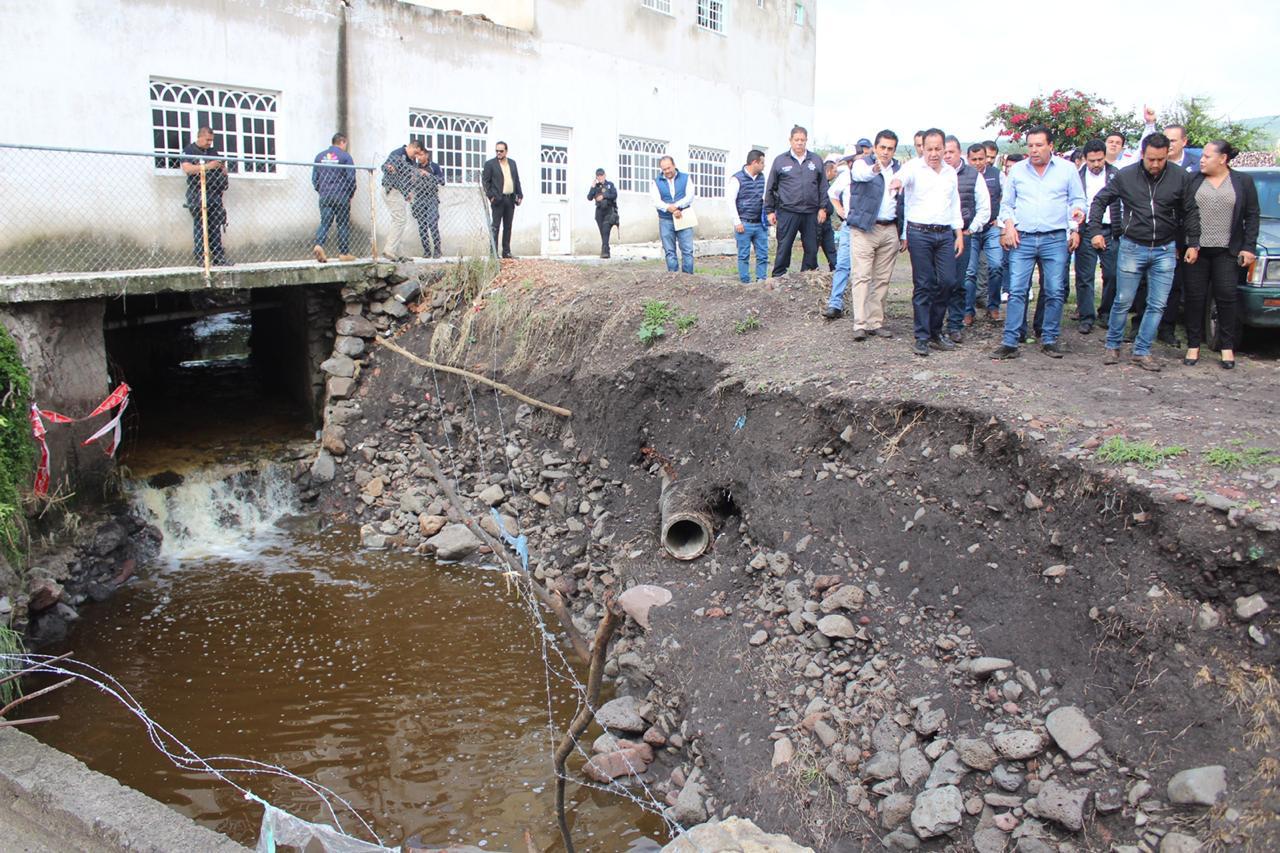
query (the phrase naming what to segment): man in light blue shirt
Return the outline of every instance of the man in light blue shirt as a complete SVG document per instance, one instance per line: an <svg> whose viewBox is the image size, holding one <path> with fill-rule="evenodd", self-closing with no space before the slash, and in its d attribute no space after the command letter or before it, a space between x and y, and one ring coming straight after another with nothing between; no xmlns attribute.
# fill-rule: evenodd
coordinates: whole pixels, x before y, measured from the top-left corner
<svg viewBox="0 0 1280 853"><path fill-rule="evenodd" d="M1028 159L1018 163L1010 170L1003 194L999 218L1003 223L1002 245L1008 250L1009 296L1002 343L991 353L992 359L1001 360L1017 357L1022 339L1031 279L1037 260L1043 265L1042 286L1045 292L1045 313L1041 351L1052 358L1062 358L1063 352L1058 341L1065 295L1066 269L1069 254L1080 243L1077 227L1085 217L1085 196L1079 174L1069 161L1054 156L1050 129L1040 126L1026 132Z"/></svg>

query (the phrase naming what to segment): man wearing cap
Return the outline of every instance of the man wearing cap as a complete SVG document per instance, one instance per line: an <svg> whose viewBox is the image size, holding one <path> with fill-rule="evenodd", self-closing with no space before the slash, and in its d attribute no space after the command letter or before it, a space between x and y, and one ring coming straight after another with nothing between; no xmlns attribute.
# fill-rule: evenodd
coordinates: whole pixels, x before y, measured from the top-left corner
<svg viewBox="0 0 1280 853"><path fill-rule="evenodd" d="M606 171L602 168L598 168L595 173L595 180L589 189L587 199L595 203L595 218L601 238L601 250L600 257L606 259L610 257L610 235L613 227L620 224L617 205L617 190L615 185L606 179Z"/></svg>
<svg viewBox="0 0 1280 853"><path fill-rule="evenodd" d="M856 157L864 157L870 155L872 152L873 147L871 141L866 138L860 138L856 144Z"/></svg>

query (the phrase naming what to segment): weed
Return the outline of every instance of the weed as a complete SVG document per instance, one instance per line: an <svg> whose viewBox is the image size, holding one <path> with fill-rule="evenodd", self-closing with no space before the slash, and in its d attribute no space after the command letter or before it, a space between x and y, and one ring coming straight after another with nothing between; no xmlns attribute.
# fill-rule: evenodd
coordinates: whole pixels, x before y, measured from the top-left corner
<svg viewBox="0 0 1280 853"><path fill-rule="evenodd" d="M762 325L757 315L752 313L736 323L734 328L735 334L744 335L760 329Z"/></svg>
<svg viewBox="0 0 1280 853"><path fill-rule="evenodd" d="M1184 455L1188 452L1185 447L1179 446L1158 447L1150 442L1133 442L1121 436L1113 436L1101 445L1095 453L1095 461L1116 464L1136 464L1153 467L1169 459Z"/></svg>
<svg viewBox="0 0 1280 853"><path fill-rule="evenodd" d="M693 314L684 314L676 318L676 325L677 331L683 334L691 330L697 324L697 316Z"/></svg>
<svg viewBox="0 0 1280 853"><path fill-rule="evenodd" d="M680 308L664 300L650 300L644 303L642 319L638 332L638 338L643 345L650 346L666 335L666 325L673 321L677 331L683 335L693 328L697 321L696 315L681 313Z"/></svg>
<svg viewBox="0 0 1280 853"><path fill-rule="evenodd" d="M1248 467L1254 467L1274 464L1280 461L1280 455L1268 448L1258 447L1251 447L1232 450L1222 447L1213 447L1203 453L1205 462L1210 465L1226 471L1233 471ZM1228 443L1240 445L1240 441L1236 440Z"/></svg>
<svg viewBox="0 0 1280 853"><path fill-rule="evenodd" d="M0 680L20 670L22 666L16 665L17 656L23 655L25 651L19 634L6 626L0 625ZM21 687L18 679L14 679L0 685L0 706L6 705L22 696Z"/></svg>

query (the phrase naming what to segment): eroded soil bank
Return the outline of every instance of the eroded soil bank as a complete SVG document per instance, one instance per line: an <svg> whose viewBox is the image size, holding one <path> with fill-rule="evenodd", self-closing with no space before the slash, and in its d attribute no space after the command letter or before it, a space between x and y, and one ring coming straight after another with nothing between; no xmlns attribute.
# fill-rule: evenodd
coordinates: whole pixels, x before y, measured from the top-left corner
<svg viewBox="0 0 1280 853"><path fill-rule="evenodd" d="M583 634L596 624L605 595L637 584L660 584L674 595L651 613L647 631L630 619L609 661L621 699L607 708L613 736L583 739L596 771L672 805L668 817L687 826L709 815L737 814L819 849L1193 849L1194 838L1227 848L1273 849L1278 842L1275 726L1279 724L1274 603L1279 595L1276 488L1270 471L1228 476L1204 462L1204 450L1237 437L1275 439L1276 369L1253 361L1225 380L1220 375L1167 373L1153 378L1127 366L1102 374L1099 356L1083 344L1062 363L1031 354L1013 363L993 365L978 350L992 332L980 328L961 352L912 361L901 309L889 310L900 337L854 345L847 324L823 324L815 314L824 275L791 277L746 290L724 279L656 274L643 269L604 272L536 262L506 264L495 283L478 292L434 289L408 316L389 319L382 311L387 289L347 294L352 321L337 344L359 350L330 405L325 451L299 476L324 509L362 524L365 545L494 562L456 523L420 454L429 446L482 519L496 506L507 528L527 535L534 576L568 601ZM660 475L694 483L719 524L711 554L689 564L664 556L657 541ZM374 346L343 344L392 332L413 353L470 368L574 411L571 420L517 403ZM1093 452L1113 434L1187 445L1191 452L1155 472L1100 464ZM666 334L648 349L637 338L644 303L664 299L694 322L667 323Z"/></svg>

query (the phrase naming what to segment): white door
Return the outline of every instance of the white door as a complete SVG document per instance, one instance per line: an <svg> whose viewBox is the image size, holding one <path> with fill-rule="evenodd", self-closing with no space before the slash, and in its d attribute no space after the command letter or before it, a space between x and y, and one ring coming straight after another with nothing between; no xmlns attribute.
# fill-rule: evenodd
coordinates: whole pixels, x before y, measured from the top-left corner
<svg viewBox="0 0 1280 853"><path fill-rule="evenodd" d="M571 134L571 128L543 125L540 157L541 235L542 255L566 255L572 253L572 232L569 178L569 150Z"/></svg>

